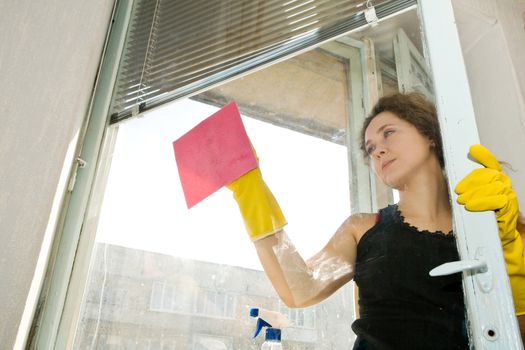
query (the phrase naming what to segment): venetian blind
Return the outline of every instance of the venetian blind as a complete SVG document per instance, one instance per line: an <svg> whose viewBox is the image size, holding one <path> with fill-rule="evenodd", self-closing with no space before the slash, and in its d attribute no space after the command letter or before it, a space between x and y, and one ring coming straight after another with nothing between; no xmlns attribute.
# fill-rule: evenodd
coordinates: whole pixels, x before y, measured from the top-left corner
<svg viewBox="0 0 525 350"><path fill-rule="evenodd" d="M199 0L135 0L134 6L113 97L110 122L114 123L165 103L197 92L239 75L367 24L363 12L366 8L367 1L359 0ZM415 4L416 0L378 0L367 2L374 5L378 17L382 18Z"/></svg>

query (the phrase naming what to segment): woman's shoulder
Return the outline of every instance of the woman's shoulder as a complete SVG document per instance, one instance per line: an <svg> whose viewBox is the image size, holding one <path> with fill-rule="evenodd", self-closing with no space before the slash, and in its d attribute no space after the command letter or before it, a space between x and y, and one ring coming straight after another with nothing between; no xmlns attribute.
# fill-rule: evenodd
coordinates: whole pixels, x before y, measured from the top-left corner
<svg viewBox="0 0 525 350"><path fill-rule="evenodd" d="M378 219L378 213L357 213L349 216L345 222L345 225L349 231L354 237L357 243L361 238L361 237L377 223Z"/></svg>

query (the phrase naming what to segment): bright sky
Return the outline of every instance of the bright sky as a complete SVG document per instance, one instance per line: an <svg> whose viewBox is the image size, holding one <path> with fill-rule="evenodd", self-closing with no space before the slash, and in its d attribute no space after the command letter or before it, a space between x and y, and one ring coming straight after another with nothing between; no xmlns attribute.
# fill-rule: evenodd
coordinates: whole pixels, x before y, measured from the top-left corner
<svg viewBox="0 0 525 350"><path fill-rule="evenodd" d="M187 209L179 179L172 144L175 140L218 109L212 106L185 99L151 112L145 116L123 123L120 127L102 209L97 236L98 241L187 258L252 268L261 269L253 245L247 236L237 205L228 189L223 188L192 208ZM350 213L347 155L346 147L312 137L249 118L243 117L246 130L259 156L261 169L265 180L277 199L289 223L285 229L305 259L320 250L338 227Z"/></svg>

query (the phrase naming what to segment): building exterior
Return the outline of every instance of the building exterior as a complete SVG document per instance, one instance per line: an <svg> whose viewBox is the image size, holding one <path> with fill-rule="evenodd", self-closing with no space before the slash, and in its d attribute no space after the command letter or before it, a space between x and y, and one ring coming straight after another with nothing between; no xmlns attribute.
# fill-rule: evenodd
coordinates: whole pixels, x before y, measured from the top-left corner
<svg viewBox="0 0 525 350"><path fill-rule="evenodd" d="M290 309L282 304L262 271L191 260L98 242L91 268L89 283L84 298L81 320L75 342L75 349L149 349L170 350L179 349L208 350L259 349L264 337L263 332L256 340L252 339L256 321L248 315L251 307L259 307L280 312L289 316L292 326L283 330L282 337L286 349L302 350L351 348L355 337L350 328L354 311L341 305L352 305L351 287L344 288L323 303L305 309Z"/></svg>

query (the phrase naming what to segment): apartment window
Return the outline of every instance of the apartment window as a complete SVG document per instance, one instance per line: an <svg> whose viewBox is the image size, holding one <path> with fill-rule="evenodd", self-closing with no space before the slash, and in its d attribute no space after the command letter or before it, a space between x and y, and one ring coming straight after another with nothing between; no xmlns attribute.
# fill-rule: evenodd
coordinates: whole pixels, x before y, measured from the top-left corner
<svg viewBox="0 0 525 350"><path fill-rule="evenodd" d="M292 309L285 306L284 304L280 303L279 308L279 312L287 316L291 323L293 327L314 329L316 326L316 307L314 306L306 308L294 308Z"/></svg>
<svg viewBox="0 0 525 350"><path fill-rule="evenodd" d="M235 296L230 293L199 288L195 288L195 293L191 293L182 286L171 285L165 282L153 282L150 303L150 310L164 312L175 312L194 313L200 315L223 318L233 318L234 312Z"/></svg>
<svg viewBox="0 0 525 350"><path fill-rule="evenodd" d="M188 290L181 286L174 285L163 282L153 282L150 305L150 310L164 312L180 312L191 313L193 310L193 296L191 290Z"/></svg>
<svg viewBox="0 0 525 350"><path fill-rule="evenodd" d="M234 318L234 307L235 297L228 293L217 291L212 290L200 289L197 295L195 306L195 313L203 315L208 316L223 318Z"/></svg>
<svg viewBox="0 0 525 350"><path fill-rule="evenodd" d="M160 339L150 339L145 342L145 346L144 349L147 350L177 350L176 343L177 342L171 341L167 341Z"/></svg>
<svg viewBox="0 0 525 350"><path fill-rule="evenodd" d="M196 335L194 338L193 350L232 350L233 348L231 339L226 337L219 337L211 335Z"/></svg>

